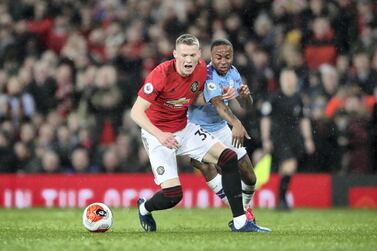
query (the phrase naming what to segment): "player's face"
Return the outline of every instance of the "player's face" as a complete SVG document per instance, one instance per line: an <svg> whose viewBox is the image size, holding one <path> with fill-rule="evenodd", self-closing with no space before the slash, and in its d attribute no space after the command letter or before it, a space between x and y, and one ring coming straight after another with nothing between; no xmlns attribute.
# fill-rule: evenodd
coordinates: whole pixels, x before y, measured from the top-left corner
<svg viewBox="0 0 377 251"><path fill-rule="evenodd" d="M211 60L213 65L217 71L220 75L225 75L229 70L232 64L233 58L233 52L231 46L227 45L220 45L213 47L213 48L211 52Z"/></svg>
<svg viewBox="0 0 377 251"><path fill-rule="evenodd" d="M198 46L197 45L193 45L179 44L176 48L173 53L176 60L175 66L178 73L182 76L188 76L192 74L195 68L196 67L201 56L201 52Z"/></svg>

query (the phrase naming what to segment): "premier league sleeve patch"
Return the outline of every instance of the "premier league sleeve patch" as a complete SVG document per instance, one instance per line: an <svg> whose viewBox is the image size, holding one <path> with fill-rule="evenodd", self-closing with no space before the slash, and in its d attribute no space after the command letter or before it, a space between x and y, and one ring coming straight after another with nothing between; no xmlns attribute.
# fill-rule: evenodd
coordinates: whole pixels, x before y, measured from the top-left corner
<svg viewBox="0 0 377 251"><path fill-rule="evenodd" d="M152 83L149 82L145 84L143 89L144 93L148 95L152 93L154 89L154 88L152 84Z"/></svg>
<svg viewBox="0 0 377 251"><path fill-rule="evenodd" d="M210 82L210 84L209 82L207 86L208 90L212 91L216 90L216 84L212 82Z"/></svg>

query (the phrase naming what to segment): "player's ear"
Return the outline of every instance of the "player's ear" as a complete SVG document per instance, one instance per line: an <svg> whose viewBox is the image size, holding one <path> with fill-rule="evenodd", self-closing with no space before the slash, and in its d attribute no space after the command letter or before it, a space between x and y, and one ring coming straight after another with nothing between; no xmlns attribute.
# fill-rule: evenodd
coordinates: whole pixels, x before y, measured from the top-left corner
<svg viewBox="0 0 377 251"><path fill-rule="evenodd" d="M174 58L178 57L177 56L177 53L175 49L174 48L173 53Z"/></svg>

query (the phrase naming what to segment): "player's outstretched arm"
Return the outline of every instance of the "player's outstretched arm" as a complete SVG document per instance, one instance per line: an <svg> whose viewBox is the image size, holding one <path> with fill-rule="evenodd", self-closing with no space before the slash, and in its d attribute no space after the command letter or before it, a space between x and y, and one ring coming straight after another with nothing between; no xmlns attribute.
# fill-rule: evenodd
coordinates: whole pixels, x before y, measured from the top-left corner
<svg viewBox="0 0 377 251"><path fill-rule="evenodd" d="M167 147L171 149L176 149L180 146L179 145L175 138L174 134L168 132L164 132L152 124L152 123L147 116L146 117L145 111L151 104L151 103L144 99L138 96L132 108L130 113L131 117L135 122L137 124L142 128L156 137L160 142L162 144Z"/></svg>
<svg viewBox="0 0 377 251"><path fill-rule="evenodd" d="M221 96L213 97L210 101L212 105L214 105L219 115L231 125L232 125L232 144L236 147L241 147L243 146L244 138L250 139L250 137L241 122L233 113L230 108L226 105L225 104Z"/></svg>

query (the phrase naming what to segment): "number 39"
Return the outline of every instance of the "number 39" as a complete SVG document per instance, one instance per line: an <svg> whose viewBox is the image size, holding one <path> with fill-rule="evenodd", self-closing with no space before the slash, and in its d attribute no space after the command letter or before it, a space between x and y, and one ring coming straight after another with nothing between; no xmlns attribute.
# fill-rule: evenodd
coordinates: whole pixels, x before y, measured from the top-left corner
<svg viewBox="0 0 377 251"><path fill-rule="evenodd" d="M202 129L198 129L195 133L195 135L197 135L203 138L200 139L203 141L207 138L208 133L206 132Z"/></svg>

